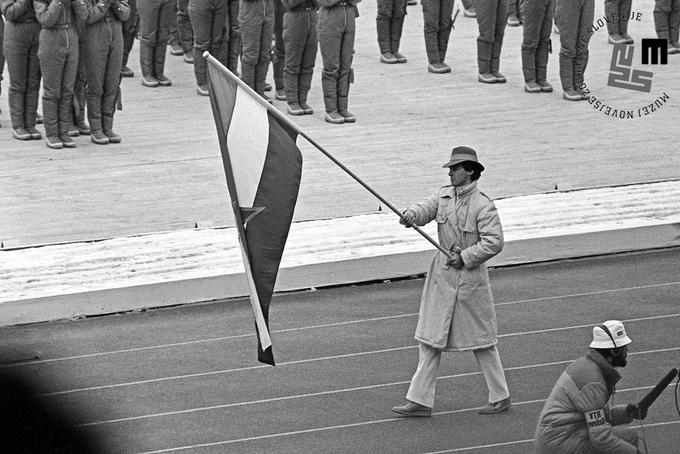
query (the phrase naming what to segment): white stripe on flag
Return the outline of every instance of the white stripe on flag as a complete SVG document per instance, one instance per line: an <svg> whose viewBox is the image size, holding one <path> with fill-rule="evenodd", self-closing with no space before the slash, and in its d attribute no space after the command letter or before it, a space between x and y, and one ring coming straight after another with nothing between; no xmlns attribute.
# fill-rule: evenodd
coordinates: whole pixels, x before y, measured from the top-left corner
<svg viewBox="0 0 680 454"><path fill-rule="evenodd" d="M253 207L255 197L262 173L267 152L269 133L269 123L266 108L261 105L251 96L237 86L234 109L227 135L227 146L237 193L239 205L243 207Z"/></svg>

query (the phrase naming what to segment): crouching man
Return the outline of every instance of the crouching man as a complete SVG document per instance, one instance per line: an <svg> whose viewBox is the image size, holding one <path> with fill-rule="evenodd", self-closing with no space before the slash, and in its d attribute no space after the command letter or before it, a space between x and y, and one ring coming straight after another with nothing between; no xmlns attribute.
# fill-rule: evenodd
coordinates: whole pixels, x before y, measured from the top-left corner
<svg viewBox="0 0 680 454"><path fill-rule="evenodd" d="M615 391L615 386L621 377L616 368L626 366L628 346L631 342L622 323L615 319L593 328L593 339L585 356L571 363L561 375L552 390L540 415L535 435L535 454L603 453L612 454L646 454L647 450L643 439L635 429L627 426L633 419L633 415L637 414L636 404L620 405L610 407L607 403Z"/></svg>

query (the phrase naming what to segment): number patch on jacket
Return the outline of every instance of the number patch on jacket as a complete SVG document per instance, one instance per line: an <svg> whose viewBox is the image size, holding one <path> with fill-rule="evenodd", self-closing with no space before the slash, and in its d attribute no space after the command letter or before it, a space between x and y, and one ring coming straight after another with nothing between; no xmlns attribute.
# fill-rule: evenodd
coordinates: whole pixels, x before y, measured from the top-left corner
<svg viewBox="0 0 680 454"><path fill-rule="evenodd" d="M606 421L603 408L598 410L590 411L585 413L586 421L589 428L600 426L606 424Z"/></svg>

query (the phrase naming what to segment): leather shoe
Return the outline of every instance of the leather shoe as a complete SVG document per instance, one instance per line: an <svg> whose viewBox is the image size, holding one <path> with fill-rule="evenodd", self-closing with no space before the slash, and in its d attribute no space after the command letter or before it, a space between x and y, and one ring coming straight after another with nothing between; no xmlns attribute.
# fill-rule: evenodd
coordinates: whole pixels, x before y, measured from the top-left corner
<svg viewBox="0 0 680 454"><path fill-rule="evenodd" d="M481 408L478 413L481 414L494 414L502 412L507 410L512 406L511 401L509 397L503 400L493 403L487 403L487 405Z"/></svg>
<svg viewBox="0 0 680 454"><path fill-rule="evenodd" d="M408 402L407 404L400 406L396 406L392 408L392 411L399 414L403 416L412 417L427 417L431 416L432 410L431 408L412 402Z"/></svg>

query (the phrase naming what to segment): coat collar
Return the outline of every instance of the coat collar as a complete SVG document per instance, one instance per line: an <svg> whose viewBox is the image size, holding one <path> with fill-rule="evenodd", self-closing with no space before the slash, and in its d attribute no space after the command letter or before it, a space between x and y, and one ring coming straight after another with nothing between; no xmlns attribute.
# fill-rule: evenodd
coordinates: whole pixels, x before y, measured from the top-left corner
<svg viewBox="0 0 680 454"><path fill-rule="evenodd" d="M589 349L586 354L586 358L592 361L599 367L603 374L607 387L611 393L613 391L615 386L622 377L616 369L610 364L607 361L599 352L593 349Z"/></svg>
<svg viewBox="0 0 680 454"><path fill-rule="evenodd" d="M445 187L447 190L445 194L442 194L446 197L455 198L462 198L468 196L474 192L477 188L477 181L473 181L468 185L460 187L455 187L451 185Z"/></svg>

